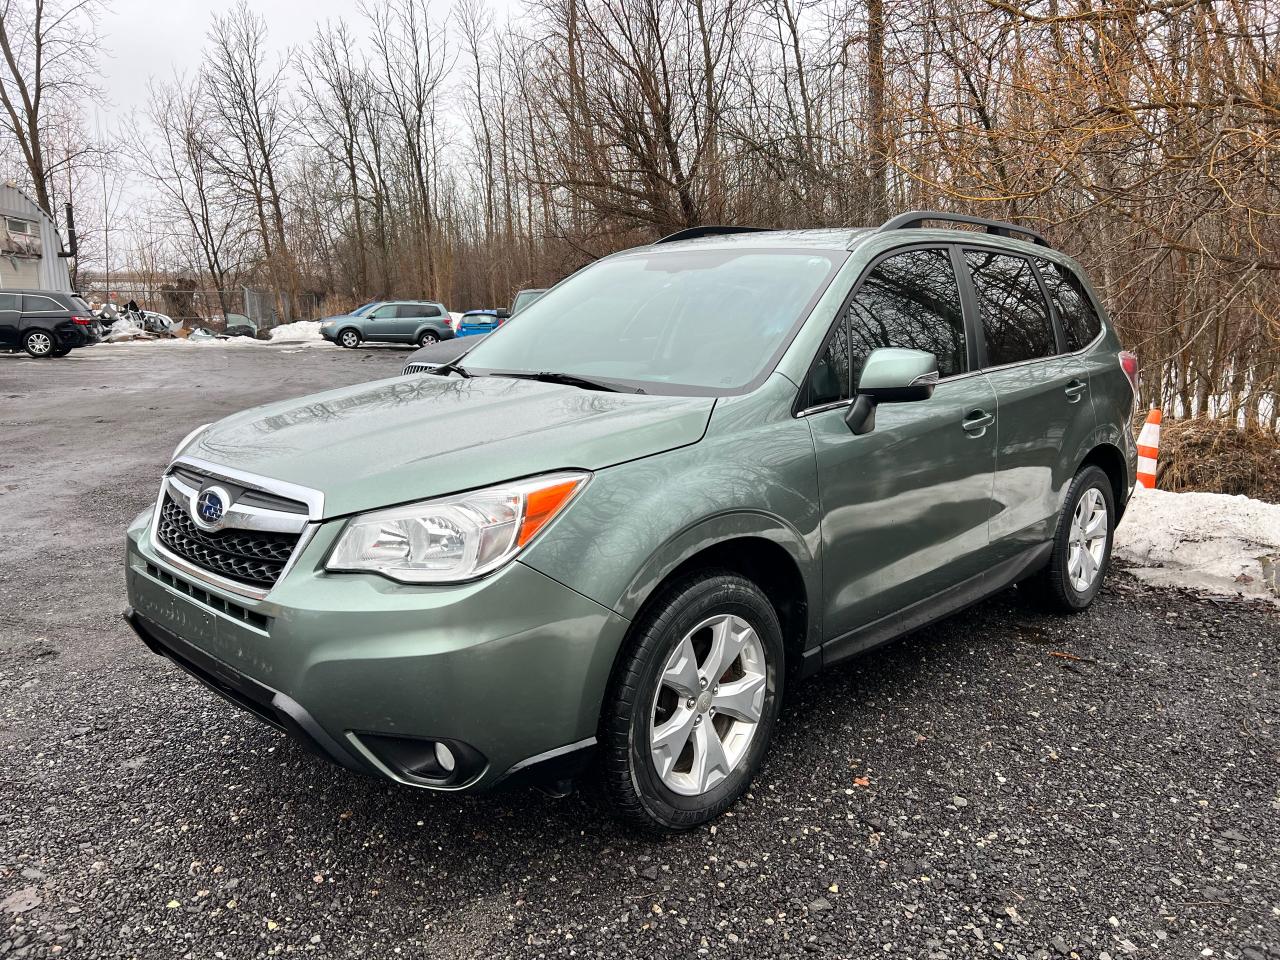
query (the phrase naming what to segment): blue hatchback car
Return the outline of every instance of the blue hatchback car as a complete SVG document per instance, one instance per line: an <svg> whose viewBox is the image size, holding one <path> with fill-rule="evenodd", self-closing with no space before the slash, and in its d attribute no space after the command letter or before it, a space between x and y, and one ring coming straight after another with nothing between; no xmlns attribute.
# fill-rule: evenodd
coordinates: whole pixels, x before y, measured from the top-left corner
<svg viewBox="0 0 1280 960"><path fill-rule="evenodd" d="M456 334L459 338L474 335L486 335L494 331L510 316L510 312L504 309L483 309L468 311L463 314L458 324Z"/></svg>

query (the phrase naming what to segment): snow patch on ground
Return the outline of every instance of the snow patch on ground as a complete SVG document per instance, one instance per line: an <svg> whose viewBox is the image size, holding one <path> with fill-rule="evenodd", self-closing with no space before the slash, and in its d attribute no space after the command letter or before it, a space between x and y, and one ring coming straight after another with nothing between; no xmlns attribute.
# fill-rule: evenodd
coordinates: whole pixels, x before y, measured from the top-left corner
<svg viewBox="0 0 1280 960"><path fill-rule="evenodd" d="M271 342L324 342L320 332L322 321L313 320L311 321L300 321L279 325L269 330L269 337Z"/></svg>
<svg viewBox="0 0 1280 960"><path fill-rule="evenodd" d="M1154 584L1183 586L1219 594L1264 597L1280 602L1277 572L1280 567L1280 506L1245 497L1208 493L1180 493L1141 489L1135 492L1116 531L1113 552L1137 576Z"/></svg>

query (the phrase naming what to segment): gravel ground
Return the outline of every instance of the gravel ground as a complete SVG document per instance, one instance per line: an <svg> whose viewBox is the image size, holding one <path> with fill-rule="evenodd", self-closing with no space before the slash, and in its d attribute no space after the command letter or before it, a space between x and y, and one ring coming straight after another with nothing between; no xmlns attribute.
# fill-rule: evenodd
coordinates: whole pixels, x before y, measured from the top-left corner
<svg viewBox="0 0 1280 960"><path fill-rule="evenodd" d="M558 801L530 792L466 799L405 792L331 768L228 705L143 648L122 625L121 530L152 498L164 459L189 428L245 405L396 372L405 351L139 345L106 347L40 363L0 355L0 584L6 601L0 611L0 957L252 957L289 953L320 957L962 957L1280 957L1280 617L1272 609L1154 589L1115 574L1091 611L1072 619L1042 617L1011 592L798 688L753 794L715 826L662 843L617 828L589 792Z"/></svg>

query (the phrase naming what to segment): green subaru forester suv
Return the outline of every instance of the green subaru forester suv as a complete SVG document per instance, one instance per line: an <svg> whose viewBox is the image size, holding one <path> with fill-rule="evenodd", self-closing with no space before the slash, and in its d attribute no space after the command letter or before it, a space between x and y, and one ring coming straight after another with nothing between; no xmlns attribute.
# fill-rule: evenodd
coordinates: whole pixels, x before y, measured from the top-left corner
<svg viewBox="0 0 1280 960"><path fill-rule="evenodd" d="M175 451L155 503L128 528L126 616L144 642L229 699L341 766L415 787L455 792L534 782L561 789L591 765L623 817L663 832L687 829L717 816L743 794L765 755L786 688L800 678L920 627L1017 582L1067 613L1090 605L1107 569L1113 532L1135 483L1136 451L1130 428L1137 374L1078 265L1018 225L933 213L911 213L873 229L773 231L703 226L605 258L573 275L438 375L409 375L254 408L195 431ZM926 229L927 221L963 221L982 230Z"/></svg>

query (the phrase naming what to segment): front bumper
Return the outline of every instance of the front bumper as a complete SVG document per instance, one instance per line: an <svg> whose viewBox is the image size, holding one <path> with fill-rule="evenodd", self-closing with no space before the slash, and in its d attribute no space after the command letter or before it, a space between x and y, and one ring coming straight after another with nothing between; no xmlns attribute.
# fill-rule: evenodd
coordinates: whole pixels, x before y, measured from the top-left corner
<svg viewBox="0 0 1280 960"><path fill-rule="evenodd" d="M150 512L137 518L128 531L126 580L130 607L125 616L151 650L166 656L224 697L343 767L421 787L451 790L483 789L514 780L563 779L590 755L608 675L629 623L623 617L517 561L478 582L442 587L406 586L373 575L324 573L321 565L341 523L322 523L290 570L262 600L254 600L196 579L168 564L149 544ZM416 776L384 748L391 738L446 742L475 760L454 783L433 783Z"/></svg>

